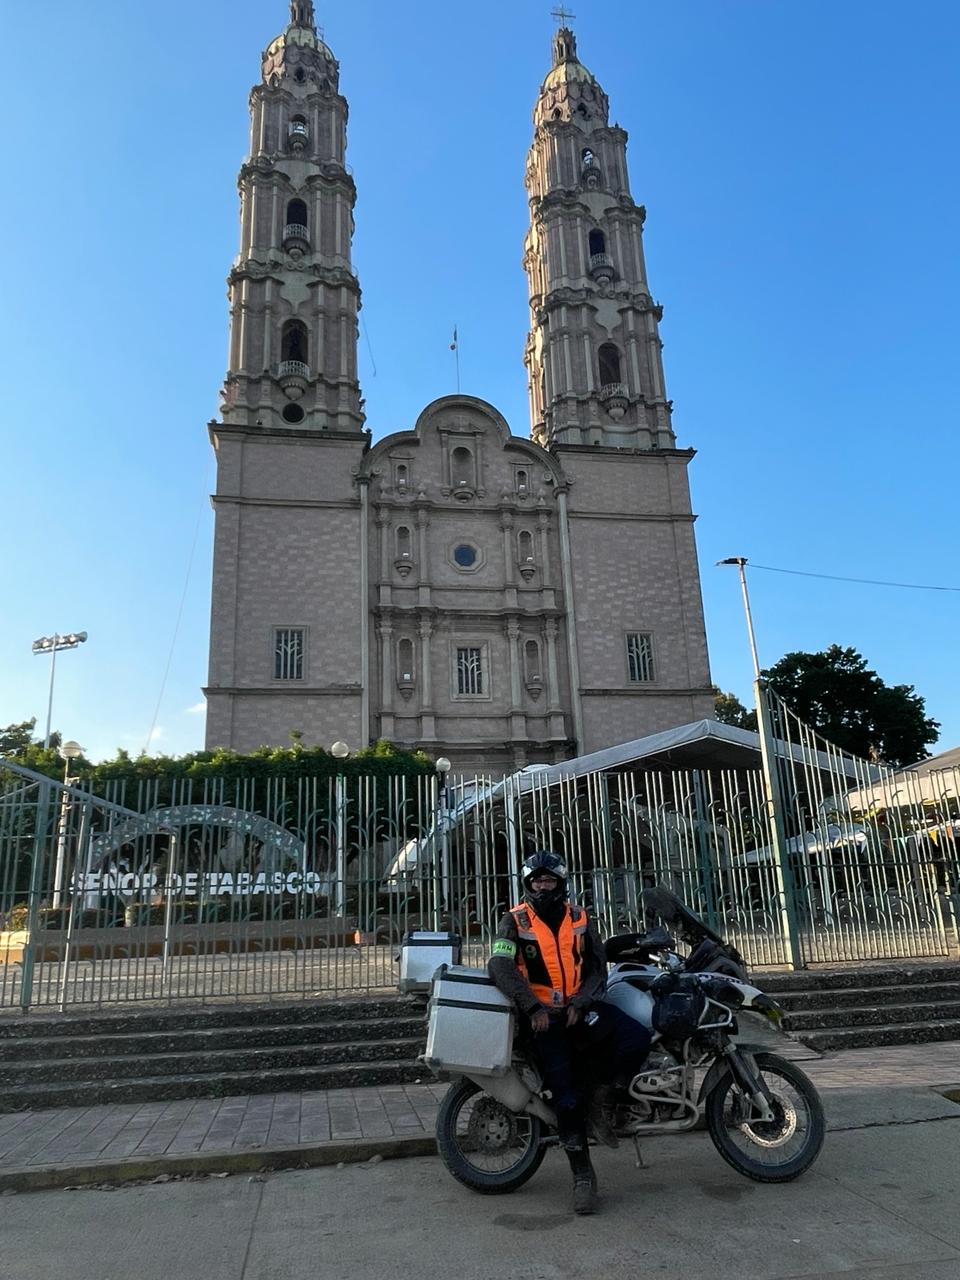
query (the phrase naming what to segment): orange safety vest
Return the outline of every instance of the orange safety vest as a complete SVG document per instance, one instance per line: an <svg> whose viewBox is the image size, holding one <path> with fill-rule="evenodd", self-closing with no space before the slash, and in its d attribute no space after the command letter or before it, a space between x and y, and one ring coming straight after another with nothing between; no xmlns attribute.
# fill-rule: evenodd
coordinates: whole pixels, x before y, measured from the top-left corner
<svg viewBox="0 0 960 1280"><path fill-rule="evenodd" d="M566 1006L581 987L584 939L587 929L587 912L582 908L567 903L564 917L556 934L526 902L512 907L510 912L517 926L519 941L517 956L518 969L538 999L547 1007L558 1008Z"/></svg>

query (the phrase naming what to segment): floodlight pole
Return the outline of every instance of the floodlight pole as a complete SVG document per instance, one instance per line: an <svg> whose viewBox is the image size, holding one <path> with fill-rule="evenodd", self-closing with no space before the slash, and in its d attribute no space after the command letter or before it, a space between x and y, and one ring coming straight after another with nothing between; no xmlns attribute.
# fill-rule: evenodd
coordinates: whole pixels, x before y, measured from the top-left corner
<svg viewBox="0 0 960 1280"><path fill-rule="evenodd" d="M51 653L51 670L49 686L47 715L45 736L43 745L45 750L49 747L51 735L52 707L57 652L62 649L71 649L76 648L87 639L87 631L75 633L61 634L55 633L50 637L41 637L33 643L32 650L35 655Z"/></svg>
<svg viewBox="0 0 960 1280"><path fill-rule="evenodd" d="M766 806L774 855L773 863L780 921L785 950L785 959L793 970L804 967L800 945L796 908L796 893L793 873L789 860L783 797L777 763L776 741L770 718L770 710L765 687L762 679L745 571L746 557L730 557L717 562L718 565L736 565L738 569L754 672L753 686Z"/></svg>

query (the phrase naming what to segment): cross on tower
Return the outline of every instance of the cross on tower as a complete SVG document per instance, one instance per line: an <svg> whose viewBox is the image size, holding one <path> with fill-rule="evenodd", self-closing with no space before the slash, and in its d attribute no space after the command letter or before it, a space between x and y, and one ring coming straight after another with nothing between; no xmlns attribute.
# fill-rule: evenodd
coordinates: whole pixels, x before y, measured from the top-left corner
<svg viewBox="0 0 960 1280"><path fill-rule="evenodd" d="M567 11L562 5L552 11L551 15L557 22L560 27L566 26L568 20L576 18L576 14Z"/></svg>

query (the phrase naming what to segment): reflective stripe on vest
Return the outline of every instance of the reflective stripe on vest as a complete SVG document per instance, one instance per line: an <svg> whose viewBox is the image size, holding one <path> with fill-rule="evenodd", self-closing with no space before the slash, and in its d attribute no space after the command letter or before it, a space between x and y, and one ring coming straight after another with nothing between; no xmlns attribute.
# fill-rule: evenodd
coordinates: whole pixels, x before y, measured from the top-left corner
<svg viewBox="0 0 960 1280"><path fill-rule="evenodd" d="M584 909L568 904L557 934L524 902L512 908L510 913L515 921L520 942L517 955L517 967L538 1000L548 1007L564 1007L579 990L582 982L582 965L585 934L587 930L587 915Z"/></svg>

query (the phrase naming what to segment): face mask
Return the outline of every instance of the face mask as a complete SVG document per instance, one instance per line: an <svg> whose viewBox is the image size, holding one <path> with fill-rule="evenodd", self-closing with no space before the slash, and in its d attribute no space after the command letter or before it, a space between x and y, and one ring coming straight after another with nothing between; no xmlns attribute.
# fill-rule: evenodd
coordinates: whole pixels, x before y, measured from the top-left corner
<svg viewBox="0 0 960 1280"><path fill-rule="evenodd" d="M556 915L563 906L566 898L566 889L564 884L560 883L554 889L535 891L531 888L526 888L524 896L537 914L543 918Z"/></svg>

